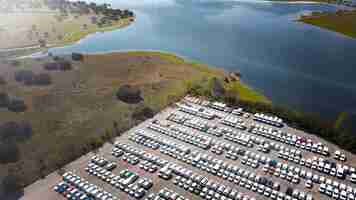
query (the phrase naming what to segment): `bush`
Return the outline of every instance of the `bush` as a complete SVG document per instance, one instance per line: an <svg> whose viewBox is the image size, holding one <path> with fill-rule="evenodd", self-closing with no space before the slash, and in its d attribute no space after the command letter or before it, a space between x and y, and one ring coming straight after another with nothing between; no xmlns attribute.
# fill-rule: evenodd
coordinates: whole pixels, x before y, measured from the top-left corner
<svg viewBox="0 0 356 200"><path fill-rule="evenodd" d="M32 71L28 70L20 70L16 72L15 73L15 79L17 82L30 83L31 83L34 77L34 73Z"/></svg>
<svg viewBox="0 0 356 200"><path fill-rule="evenodd" d="M20 156L18 147L17 146L15 142L0 142L0 164L4 164L13 163L18 161Z"/></svg>
<svg viewBox="0 0 356 200"><path fill-rule="evenodd" d="M29 122L23 121L19 122L9 121L11 122L7 122L0 124L0 141L3 142L15 141L14 142L20 141L24 141L25 139L29 139L32 135L33 134L33 130L31 125Z"/></svg>
<svg viewBox="0 0 356 200"><path fill-rule="evenodd" d="M126 103L133 104L139 103L139 102L143 100L143 99L141 96L141 92L139 88L132 86L128 85L124 85L120 87L116 94L117 98L122 101Z"/></svg>
<svg viewBox="0 0 356 200"><path fill-rule="evenodd" d="M84 59L84 58L83 54L77 53L72 53L72 60L75 61L83 61Z"/></svg>
<svg viewBox="0 0 356 200"><path fill-rule="evenodd" d="M10 99L8 106L8 110L12 111L13 112L24 112L27 108L26 104L25 104L23 99L17 98L14 98Z"/></svg>
<svg viewBox="0 0 356 200"><path fill-rule="evenodd" d="M0 186L2 187L4 195L2 196L12 195L16 193L23 193L23 187L22 189L21 179L16 175L13 172L8 174L3 178L1 179ZM0 196L1 198L1 193Z"/></svg>
<svg viewBox="0 0 356 200"><path fill-rule="evenodd" d="M47 85L51 84L51 78L49 74L42 73L37 75L32 72L33 71L25 70L21 70L16 72L15 73L15 80L19 82L21 82L26 85Z"/></svg>
<svg viewBox="0 0 356 200"><path fill-rule="evenodd" d="M51 80L51 76L48 74L43 73L36 75L33 81L33 84L36 85L50 85L52 81Z"/></svg>
<svg viewBox="0 0 356 200"><path fill-rule="evenodd" d="M72 65L70 61L68 61L59 59L55 62L46 63L44 64L44 68L45 70L54 71L65 71L70 70L72 69Z"/></svg>
<svg viewBox="0 0 356 200"><path fill-rule="evenodd" d="M9 102L9 98L8 94L4 92L0 92L0 108L3 108L8 106Z"/></svg>
<svg viewBox="0 0 356 200"><path fill-rule="evenodd" d="M64 60L62 61L60 61L58 62L59 70L64 71L70 70L72 69L72 65L71 62Z"/></svg>
<svg viewBox="0 0 356 200"><path fill-rule="evenodd" d="M145 106L143 107L139 106L141 107L136 108L132 115L132 117L133 119L143 121L150 118L153 118L155 114L153 110L150 108Z"/></svg>
<svg viewBox="0 0 356 200"><path fill-rule="evenodd" d="M7 82L6 81L4 78L5 77L0 76L0 85L6 85Z"/></svg>
<svg viewBox="0 0 356 200"><path fill-rule="evenodd" d="M217 98L224 97L226 92L222 82L218 79L214 77L214 78L211 79L211 83L209 84L211 84L210 89L211 87L211 96Z"/></svg>
<svg viewBox="0 0 356 200"><path fill-rule="evenodd" d="M44 69L47 70L51 71L52 70L58 70L57 63L56 62L53 62L49 63L45 63L44 65Z"/></svg>

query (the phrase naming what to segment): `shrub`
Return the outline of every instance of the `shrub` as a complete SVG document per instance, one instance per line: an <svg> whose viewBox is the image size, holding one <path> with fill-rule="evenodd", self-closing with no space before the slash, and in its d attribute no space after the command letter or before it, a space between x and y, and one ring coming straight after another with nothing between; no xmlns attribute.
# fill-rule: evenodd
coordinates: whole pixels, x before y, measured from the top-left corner
<svg viewBox="0 0 356 200"><path fill-rule="evenodd" d="M36 75L34 79L33 84L38 85L50 85L52 81L51 82L51 77L50 75L45 73L41 73L41 74Z"/></svg>
<svg viewBox="0 0 356 200"><path fill-rule="evenodd" d="M224 96L226 92L222 82L218 79L214 77L214 78L211 79L211 83L209 84L211 84L210 89L211 87L211 95L212 97L216 97L217 98L222 97Z"/></svg>
<svg viewBox="0 0 356 200"><path fill-rule="evenodd" d="M141 92L139 88L132 86L128 85L124 85L120 87L116 94L117 98L122 101L126 103L133 104L139 103L139 102L143 100L143 99L141 96Z"/></svg>
<svg viewBox="0 0 356 200"><path fill-rule="evenodd" d="M57 63L53 62L49 63L45 63L44 65L44 69L47 70L51 71L52 70L58 70L58 68Z"/></svg>
<svg viewBox="0 0 356 200"><path fill-rule="evenodd" d="M12 111L13 112L24 112L27 108L26 104L25 104L23 99L17 98L14 98L10 99L8 106L8 110Z"/></svg>
<svg viewBox="0 0 356 200"><path fill-rule="evenodd" d="M44 69L52 71L65 71L70 70L72 69L72 65L71 62L64 60L59 59L57 60L56 61L56 62L45 63L44 65Z"/></svg>
<svg viewBox="0 0 356 200"><path fill-rule="evenodd" d="M12 172L12 173L7 174L4 178L1 179L0 185L2 188L4 192L4 196L16 194L14 193L23 193L23 189L22 187L21 180L17 175ZM1 193L0 196L1 198Z"/></svg>
<svg viewBox="0 0 356 200"><path fill-rule="evenodd" d="M71 62L64 60L62 61L57 62L59 67L59 70L65 71L70 70L72 69L72 65Z"/></svg>
<svg viewBox="0 0 356 200"><path fill-rule="evenodd" d="M5 81L4 77L0 76L0 85L6 85L6 79Z"/></svg>
<svg viewBox="0 0 356 200"><path fill-rule="evenodd" d="M25 121L18 122L10 121L11 122L7 122L0 124L0 141L4 142L13 141L22 141L31 137L33 133L33 131L32 127L30 123Z"/></svg>
<svg viewBox="0 0 356 200"><path fill-rule="evenodd" d="M7 107L9 102L9 98L8 94L4 92L0 92L0 108L5 107Z"/></svg>
<svg viewBox="0 0 356 200"><path fill-rule="evenodd" d="M72 60L75 61L83 61L84 59L84 58L83 54L79 53L72 53Z"/></svg>
<svg viewBox="0 0 356 200"><path fill-rule="evenodd" d="M18 161L20 156L18 147L17 146L15 142L0 142L0 164L4 164L13 163Z"/></svg>
<svg viewBox="0 0 356 200"><path fill-rule="evenodd" d="M132 114L132 118L136 120L143 120L141 121L154 117L154 111L150 108L145 106L141 106L137 108L136 108L134 112Z"/></svg>
<svg viewBox="0 0 356 200"><path fill-rule="evenodd" d="M28 70L20 70L16 72L15 73L15 79L17 82L30 83L31 83L34 77L34 73L32 71Z"/></svg>

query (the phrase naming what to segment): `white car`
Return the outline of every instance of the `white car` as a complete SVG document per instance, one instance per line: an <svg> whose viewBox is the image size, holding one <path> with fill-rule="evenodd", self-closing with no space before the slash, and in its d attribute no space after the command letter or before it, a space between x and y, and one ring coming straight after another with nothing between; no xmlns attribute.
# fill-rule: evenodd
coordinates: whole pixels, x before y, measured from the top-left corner
<svg viewBox="0 0 356 200"><path fill-rule="evenodd" d="M320 193L325 193L326 187L326 186L323 182L321 185L320 183L319 190Z"/></svg>
<svg viewBox="0 0 356 200"><path fill-rule="evenodd" d="M309 189L311 189L313 186L313 184L311 180L307 180L305 184L305 187Z"/></svg>

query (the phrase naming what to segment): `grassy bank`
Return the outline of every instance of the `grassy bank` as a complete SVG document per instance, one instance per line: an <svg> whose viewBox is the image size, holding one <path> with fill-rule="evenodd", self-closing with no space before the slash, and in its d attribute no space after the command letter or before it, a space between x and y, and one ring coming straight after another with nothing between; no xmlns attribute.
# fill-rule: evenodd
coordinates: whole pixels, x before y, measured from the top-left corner
<svg viewBox="0 0 356 200"><path fill-rule="evenodd" d="M355 38L356 36L356 11L337 11L339 12L331 13L325 13L315 12L309 16L302 16L299 20L299 21L316 26L323 28L343 34L347 36Z"/></svg>
<svg viewBox="0 0 356 200"><path fill-rule="evenodd" d="M0 73L6 84L0 85L0 92L19 97L23 99L27 107L27 111L20 113L11 112L5 109L0 112L0 122L17 122L26 121L32 125L33 132L32 137L22 140L15 140L18 148L18 158L15 162L3 163L0 167L0 177L10 173L18 179L18 184L22 186L30 183L37 179L46 175L56 169L103 144L104 142L139 123L143 119L137 117L144 108L157 112L173 102L177 101L187 93L190 85L202 84L205 92L211 90L209 83L214 77L222 82L227 73L220 69L200 64L193 64L179 57L170 54L154 52L131 52L127 53L115 53L99 55L85 55L83 61L71 61L73 70L59 71L47 71L42 67L47 63L54 62L53 58L34 59L28 58L21 60L16 65L9 63L0 63ZM237 80L227 83L222 83L226 90L237 97L256 102L268 102L268 100ZM47 73L51 78L51 84L42 86L30 85L25 85L14 80L15 73L23 69L30 70L35 74ZM116 98L116 93L120 87L128 84L140 89L144 101L134 104L128 104Z"/></svg>
<svg viewBox="0 0 356 200"><path fill-rule="evenodd" d="M271 0L269 1L276 2L297 2L295 3L301 2L299 3L308 2L323 3L337 3L337 1L335 0Z"/></svg>
<svg viewBox="0 0 356 200"><path fill-rule="evenodd" d="M112 31L116 29L122 28L127 26L135 19L133 18L125 18L127 19L122 19L113 23L112 25L108 25L101 27L95 26L97 25L90 26L85 30L79 30L73 27L69 29L68 28L68 33L64 38L62 42L55 44L57 46L61 46L71 44L79 41L80 40L93 33L100 32L105 32Z"/></svg>
<svg viewBox="0 0 356 200"><path fill-rule="evenodd" d="M102 32L115 30L126 26L133 22L135 17L133 12L128 10L112 9L109 4L104 4L100 5L92 3L65 1L46 1L39 0L26 2L30 5L23 10L16 8L16 2L6 2L9 4L0 14L2 21L0 25L0 57L7 58L9 56L20 56L26 53L45 50L51 47L67 45L76 42L90 34L97 32ZM31 49L23 49L21 48L31 47Z"/></svg>

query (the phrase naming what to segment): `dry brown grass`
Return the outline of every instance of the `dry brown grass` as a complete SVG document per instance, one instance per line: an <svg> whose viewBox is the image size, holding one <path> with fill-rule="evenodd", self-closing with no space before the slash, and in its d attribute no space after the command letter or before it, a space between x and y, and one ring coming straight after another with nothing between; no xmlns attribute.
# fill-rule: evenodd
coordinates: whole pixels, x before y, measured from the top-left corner
<svg viewBox="0 0 356 200"><path fill-rule="evenodd" d="M26 59L22 60L20 67L2 63L0 67L0 74L6 77L8 84L0 88L0 91L4 91L17 96L23 97L29 109L23 113L16 113L5 111L0 112L0 122L25 120L30 121L34 129L34 136L29 140L19 144L22 158L16 163L1 166L1 170L16 169L24 184L31 183L42 174L46 174L80 155L89 149L88 143L94 139L98 139L105 133L105 129L113 127L113 120L118 121L120 131L127 130L137 123L131 116L136 107L147 106L155 111L159 111L173 101L185 95L187 82L201 81L215 76L220 77L224 76L224 71L197 64L190 64L180 58L167 54L136 52L132 53L117 53L101 55L89 55L85 57L83 62L73 62L74 70L62 72L48 72L52 77L52 85L44 87L33 87L25 86L14 81L14 72L20 69L30 69L37 73L44 72L43 65L49 58L40 60ZM136 105L129 105L117 100L114 94L122 84L131 84L140 88L143 94L144 101ZM41 167L44 160L45 170L40 171Z"/></svg>
<svg viewBox="0 0 356 200"><path fill-rule="evenodd" d="M58 12L49 10L48 12L17 13L0 13L0 17L1 21L0 26L0 49L5 49L22 47L35 46L39 45L38 39L45 39L50 47L75 42L81 39L91 33L99 31L107 31L125 26L126 26L130 23L130 19L123 19L112 24L112 26L99 28L96 24L92 24L91 17L96 16L95 14L79 15L70 14L68 17L62 17L62 21L58 21L57 17L61 15ZM28 37L33 25L37 27L32 33L32 38ZM43 37L45 32L49 33L48 38ZM87 24L87 28L83 29L83 24ZM97 15L98 19L103 16ZM62 35L63 39L57 37Z"/></svg>

